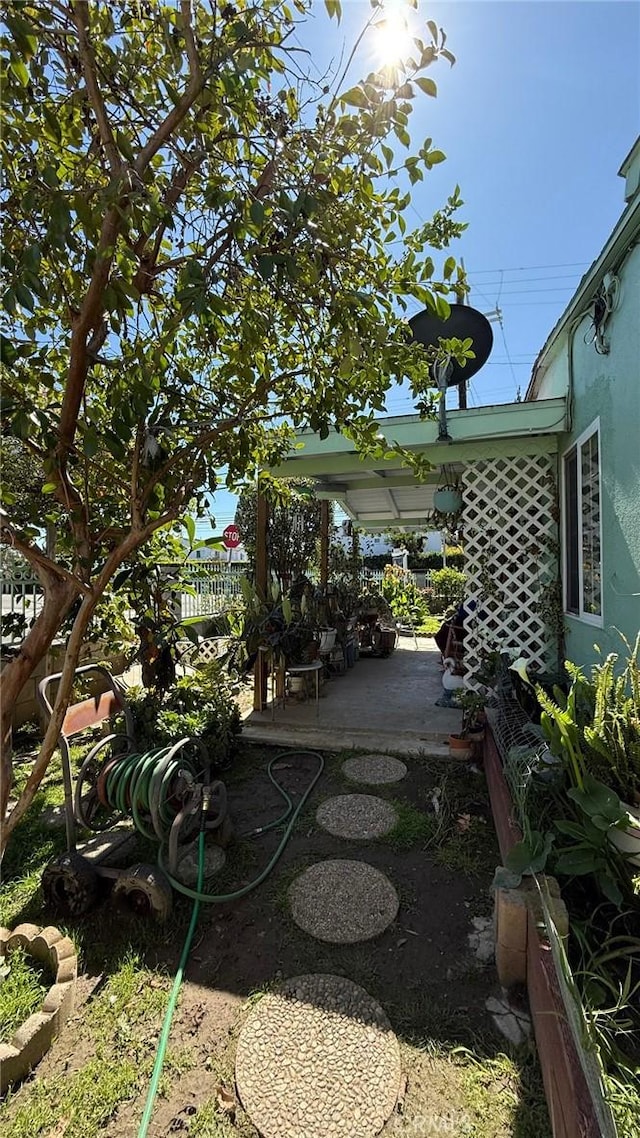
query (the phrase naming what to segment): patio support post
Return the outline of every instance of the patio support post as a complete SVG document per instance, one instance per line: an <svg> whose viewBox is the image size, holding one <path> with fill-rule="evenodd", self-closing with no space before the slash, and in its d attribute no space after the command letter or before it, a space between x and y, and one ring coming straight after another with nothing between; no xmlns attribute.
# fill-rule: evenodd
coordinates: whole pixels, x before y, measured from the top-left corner
<svg viewBox="0 0 640 1138"><path fill-rule="evenodd" d="M268 569L267 537L268 517L268 502L262 489L260 477L258 475L257 488L256 544L255 567L255 586L259 597L264 602L267 597ZM267 659L267 653L259 652L254 667L254 698L253 702L254 710L262 710L266 707L267 695L267 686L269 663Z"/></svg>
<svg viewBox="0 0 640 1138"><path fill-rule="evenodd" d="M329 567L329 517L330 513L328 500L322 500L320 514L320 586L324 589L328 585Z"/></svg>

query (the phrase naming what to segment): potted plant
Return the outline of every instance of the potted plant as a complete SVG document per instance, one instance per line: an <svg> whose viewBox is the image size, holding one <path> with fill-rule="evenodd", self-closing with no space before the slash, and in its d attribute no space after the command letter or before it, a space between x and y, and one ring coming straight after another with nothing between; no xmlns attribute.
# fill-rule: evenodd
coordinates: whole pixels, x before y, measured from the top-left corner
<svg viewBox="0 0 640 1138"><path fill-rule="evenodd" d="M486 722L485 701L484 696L468 688L459 690L455 697L457 704L463 709L462 733L473 742L483 742Z"/></svg>

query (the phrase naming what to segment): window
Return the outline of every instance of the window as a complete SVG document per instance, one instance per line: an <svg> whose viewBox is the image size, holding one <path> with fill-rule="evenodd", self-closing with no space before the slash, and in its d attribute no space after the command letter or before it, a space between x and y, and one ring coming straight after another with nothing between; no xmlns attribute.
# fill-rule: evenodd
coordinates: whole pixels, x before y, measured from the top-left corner
<svg viewBox="0 0 640 1138"><path fill-rule="evenodd" d="M601 581L601 552L600 449L599 424L595 423L587 430L563 457L563 501L564 595L566 612L600 625L602 616Z"/></svg>

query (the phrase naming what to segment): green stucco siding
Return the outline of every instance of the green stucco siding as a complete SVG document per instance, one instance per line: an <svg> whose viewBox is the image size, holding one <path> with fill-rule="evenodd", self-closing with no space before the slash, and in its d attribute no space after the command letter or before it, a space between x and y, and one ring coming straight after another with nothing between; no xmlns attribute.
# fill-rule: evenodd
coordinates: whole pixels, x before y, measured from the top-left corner
<svg viewBox="0 0 640 1138"><path fill-rule="evenodd" d="M605 328L611 351L605 355L598 354L592 341L591 317L587 317L578 325L573 338L573 375L572 430L559 441L561 454L599 417L600 424L601 456L602 566L602 628L567 615L566 656L574 662L587 666L596 659L595 644L604 652L622 648L617 629L633 642L640 626L640 245L636 245L619 270L620 290L618 303ZM568 342L566 332L548 367L539 390L539 398L550 398L567 390L568 372Z"/></svg>

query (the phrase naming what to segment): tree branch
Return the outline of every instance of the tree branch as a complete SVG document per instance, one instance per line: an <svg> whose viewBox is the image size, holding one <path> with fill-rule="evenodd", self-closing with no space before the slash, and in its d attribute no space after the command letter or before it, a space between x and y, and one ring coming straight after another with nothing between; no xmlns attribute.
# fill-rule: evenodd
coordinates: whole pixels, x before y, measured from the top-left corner
<svg viewBox="0 0 640 1138"><path fill-rule="evenodd" d="M182 121L204 87L204 77L201 69L199 56L191 23L191 7L190 0L181 0L180 5L190 76L187 88L179 102L159 126L133 164L134 171L140 176L144 174L151 160L160 149Z"/></svg>
<svg viewBox="0 0 640 1138"><path fill-rule="evenodd" d="M47 577L53 576L58 579L67 581L75 586L78 592L87 595L92 595L92 589L72 573L49 558L36 546L20 537L11 523L3 519L0 525L0 543L9 545L23 555L36 570L40 570L42 574L37 574L45 585Z"/></svg>
<svg viewBox="0 0 640 1138"><path fill-rule="evenodd" d="M74 18L78 32L79 53L88 93L98 126L100 136L112 174L117 175L121 168L122 162L107 115L106 109L96 75L95 59L89 36L90 18L88 0L75 0L73 11Z"/></svg>

